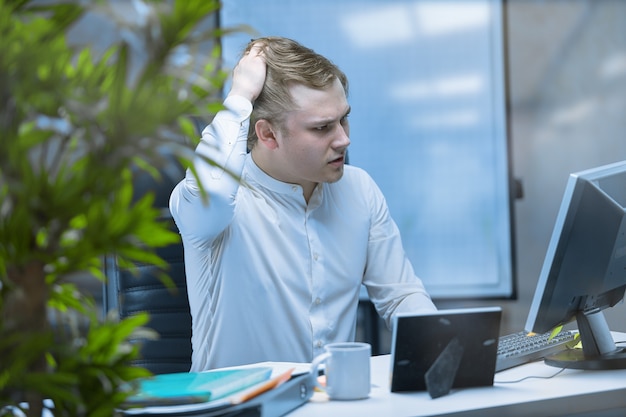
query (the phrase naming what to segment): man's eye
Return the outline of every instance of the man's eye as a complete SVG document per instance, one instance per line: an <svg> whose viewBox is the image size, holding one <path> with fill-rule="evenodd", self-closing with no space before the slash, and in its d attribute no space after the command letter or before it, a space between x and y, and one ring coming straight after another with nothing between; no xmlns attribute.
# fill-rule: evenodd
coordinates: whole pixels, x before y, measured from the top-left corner
<svg viewBox="0 0 626 417"><path fill-rule="evenodd" d="M323 131L327 129L328 129L328 125L322 125L324 126L320 126L313 128L317 131Z"/></svg>

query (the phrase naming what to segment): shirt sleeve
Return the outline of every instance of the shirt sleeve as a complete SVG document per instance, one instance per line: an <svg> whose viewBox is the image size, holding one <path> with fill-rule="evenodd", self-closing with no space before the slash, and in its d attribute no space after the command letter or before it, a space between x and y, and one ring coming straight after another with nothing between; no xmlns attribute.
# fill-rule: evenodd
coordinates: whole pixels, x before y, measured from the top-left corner
<svg viewBox="0 0 626 417"><path fill-rule="evenodd" d="M371 184L367 188L368 200L371 204L372 216L368 244L367 264L363 282L367 289L370 299L389 328L391 328L393 316L399 313L417 313L437 310L422 282L415 273L413 267L404 250L399 229L390 214L385 199L377 185L371 179Z"/></svg>
<svg viewBox="0 0 626 417"><path fill-rule="evenodd" d="M198 177L188 168L185 177L174 189L170 197L170 210L182 236L195 247L204 248L225 229L232 219L234 207L234 198L239 186L238 178L232 178L241 174L246 155L247 137L252 104L245 98L238 96L229 96L224 102L225 109L217 113L214 119L202 132L202 138L196 149L196 154L193 165ZM208 200L202 197L201 187L208 193ZM216 165L209 163L206 159L213 161Z"/></svg>

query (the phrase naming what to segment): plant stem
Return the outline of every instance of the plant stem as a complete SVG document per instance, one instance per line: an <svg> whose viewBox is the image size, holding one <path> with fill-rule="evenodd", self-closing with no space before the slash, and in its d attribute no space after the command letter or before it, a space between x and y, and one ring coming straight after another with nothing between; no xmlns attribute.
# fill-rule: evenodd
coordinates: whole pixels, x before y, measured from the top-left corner
<svg viewBox="0 0 626 417"><path fill-rule="evenodd" d="M25 266L9 268L8 277L13 286L8 295L3 313L4 323L9 331L17 330L26 335L34 335L43 334L49 331L49 326L47 316L47 302L49 295L49 289L45 281L44 263L38 261L32 261ZM43 399L41 393L28 390L22 393L25 401L29 406L28 416L42 416ZM45 356L41 355L30 367L29 372L46 372ZM15 346L17 350L21 346Z"/></svg>

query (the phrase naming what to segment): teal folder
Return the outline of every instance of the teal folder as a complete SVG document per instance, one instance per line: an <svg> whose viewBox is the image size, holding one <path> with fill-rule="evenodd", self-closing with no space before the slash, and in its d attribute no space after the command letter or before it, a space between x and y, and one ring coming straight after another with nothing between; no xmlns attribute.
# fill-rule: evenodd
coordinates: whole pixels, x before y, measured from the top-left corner
<svg viewBox="0 0 626 417"><path fill-rule="evenodd" d="M162 374L146 379L140 380L138 393L128 398L125 406L140 406L186 404L213 401L227 396L250 387L258 383L268 380L272 372L272 367L260 367L259 368L229 369L200 372Z"/></svg>
<svg viewBox="0 0 626 417"><path fill-rule="evenodd" d="M243 403L233 405L228 401L230 396L215 401L203 402L194 404L133 408L119 410L120 417L245 417L275 417L284 416L289 412L307 402L313 394L316 380L309 373L297 375L275 388L261 394Z"/></svg>

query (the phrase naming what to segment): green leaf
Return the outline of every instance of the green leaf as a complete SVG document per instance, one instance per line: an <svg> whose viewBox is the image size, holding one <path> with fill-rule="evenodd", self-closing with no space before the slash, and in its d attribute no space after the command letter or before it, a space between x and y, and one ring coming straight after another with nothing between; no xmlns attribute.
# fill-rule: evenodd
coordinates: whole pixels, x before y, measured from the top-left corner
<svg viewBox="0 0 626 417"><path fill-rule="evenodd" d="M548 339L549 340L551 340L559 334L562 330L563 326L562 325L556 327L552 330L550 335Z"/></svg>

